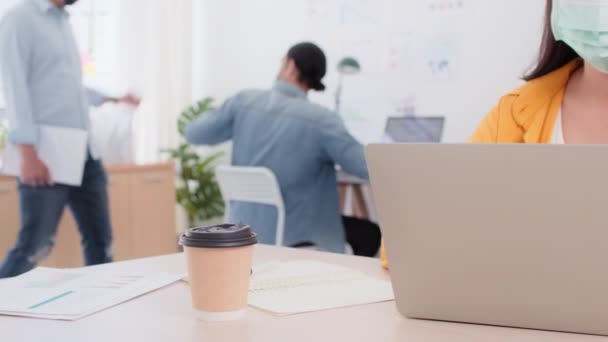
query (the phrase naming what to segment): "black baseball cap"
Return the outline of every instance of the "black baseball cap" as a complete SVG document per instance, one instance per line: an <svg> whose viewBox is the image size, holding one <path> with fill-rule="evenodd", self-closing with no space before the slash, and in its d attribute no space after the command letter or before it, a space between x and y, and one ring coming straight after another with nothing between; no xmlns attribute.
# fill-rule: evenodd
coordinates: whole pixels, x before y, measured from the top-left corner
<svg viewBox="0 0 608 342"><path fill-rule="evenodd" d="M287 57L294 60L296 66L300 72L300 81L304 82L312 89L319 91L323 91L326 87L322 82L327 70L327 61L324 52L315 44L308 42L304 42L296 45L288 50Z"/></svg>

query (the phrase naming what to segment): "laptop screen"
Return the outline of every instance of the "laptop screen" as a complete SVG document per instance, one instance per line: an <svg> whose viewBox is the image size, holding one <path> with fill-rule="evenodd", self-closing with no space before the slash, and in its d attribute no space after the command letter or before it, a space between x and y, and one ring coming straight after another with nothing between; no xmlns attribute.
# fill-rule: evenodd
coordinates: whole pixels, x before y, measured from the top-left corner
<svg viewBox="0 0 608 342"><path fill-rule="evenodd" d="M385 143L441 143L445 121L445 117L419 117L409 116L407 117L393 117L388 119L385 131L384 140Z"/></svg>

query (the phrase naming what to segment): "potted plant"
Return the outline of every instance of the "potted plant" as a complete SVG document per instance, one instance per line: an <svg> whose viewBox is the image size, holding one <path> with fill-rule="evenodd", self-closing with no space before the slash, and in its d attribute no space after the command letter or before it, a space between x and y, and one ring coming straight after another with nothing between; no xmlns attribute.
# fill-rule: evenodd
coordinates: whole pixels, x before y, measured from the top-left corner
<svg viewBox="0 0 608 342"><path fill-rule="evenodd" d="M220 218L224 213L224 204L220 190L215 177L215 164L224 153L217 153L205 156L199 154L195 148L186 142L185 135L185 129L188 124L210 110L214 109L213 104L214 100L208 97L201 100L184 110L178 119L177 126L182 142L177 148L166 151L178 166L179 182L176 196L178 204L183 208L187 216L189 226L194 227L204 222Z"/></svg>

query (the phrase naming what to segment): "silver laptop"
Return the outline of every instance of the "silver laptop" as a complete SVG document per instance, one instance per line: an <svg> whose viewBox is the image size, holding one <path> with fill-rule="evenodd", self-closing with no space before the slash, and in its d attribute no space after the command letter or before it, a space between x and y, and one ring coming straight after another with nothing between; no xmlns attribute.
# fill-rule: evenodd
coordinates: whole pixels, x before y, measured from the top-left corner
<svg viewBox="0 0 608 342"><path fill-rule="evenodd" d="M398 308L406 317L604 335L608 335L608 146L484 145L385 145L370 145L366 150L375 202L386 245Z"/></svg>

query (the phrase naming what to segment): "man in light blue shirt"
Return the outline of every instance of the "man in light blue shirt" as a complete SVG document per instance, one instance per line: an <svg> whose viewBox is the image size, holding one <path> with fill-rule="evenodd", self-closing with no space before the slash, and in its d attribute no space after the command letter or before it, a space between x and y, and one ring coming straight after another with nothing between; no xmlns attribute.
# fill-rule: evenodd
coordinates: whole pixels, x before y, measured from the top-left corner
<svg viewBox="0 0 608 342"><path fill-rule="evenodd" d="M244 91L226 101L221 108L205 114L187 127L186 133L189 143L211 145L233 140L232 163L237 166L263 166L273 171L278 180L286 207L285 238L286 246L311 243L324 250L335 252L344 252L346 238L339 207L336 173L336 163L349 173L364 179L368 178L363 146L350 135L340 117L335 113L308 101L307 94L310 90L325 90L322 80L326 72L326 61L324 53L315 44L303 43L291 48L285 59L277 82L271 90L252 90ZM231 209L232 221L252 225L262 243L274 244L276 235L276 209L267 206L244 203L234 203Z"/></svg>
<svg viewBox="0 0 608 342"><path fill-rule="evenodd" d="M93 145L89 147L89 157L85 165L83 180L80 187L53 185L52 178L47 167L39 158L36 151L39 146L39 129L41 125L89 130L89 105L100 105L108 101L122 101L136 106L138 100L131 96L118 99L109 98L98 92L83 87L80 58L65 6L73 4L78 0L23 0L6 14L0 23L0 72L3 81L9 127L9 142L17 146L21 154L21 175L19 181L21 228L16 244L0 268L0 278L15 276L30 270L40 261L47 257L51 251L58 223L65 207L69 205L80 228L86 264L91 265L112 261L112 238L108 207L106 175Z"/></svg>

